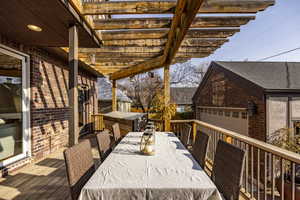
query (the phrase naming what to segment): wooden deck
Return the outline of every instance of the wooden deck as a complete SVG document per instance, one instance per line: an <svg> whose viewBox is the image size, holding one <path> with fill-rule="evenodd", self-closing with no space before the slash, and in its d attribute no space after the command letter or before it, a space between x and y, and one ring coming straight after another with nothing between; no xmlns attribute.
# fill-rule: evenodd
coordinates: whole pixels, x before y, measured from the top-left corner
<svg viewBox="0 0 300 200"><path fill-rule="evenodd" d="M58 150L60 151L55 152L48 156L44 159L31 164L24 167L9 175L4 178L0 178L0 200L35 200L54 199L52 200L66 199L70 200L69 191L63 155L63 149ZM93 154L95 159L95 163L98 163L99 158L97 149L93 147Z"/></svg>

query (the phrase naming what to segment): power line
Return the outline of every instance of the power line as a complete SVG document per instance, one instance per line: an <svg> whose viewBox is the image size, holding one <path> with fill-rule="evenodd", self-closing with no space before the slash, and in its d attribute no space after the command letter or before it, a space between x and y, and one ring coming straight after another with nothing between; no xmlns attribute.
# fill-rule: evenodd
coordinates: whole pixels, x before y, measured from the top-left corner
<svg viewBox="0 0 300 200"><path fill-rule="evenodd" d="M297 50L300 50L300 47L297 47L297 48L285 51L279 53L274 55L270 56L257 60L258 61L262 61L275 57L289 53Z"/></svg>

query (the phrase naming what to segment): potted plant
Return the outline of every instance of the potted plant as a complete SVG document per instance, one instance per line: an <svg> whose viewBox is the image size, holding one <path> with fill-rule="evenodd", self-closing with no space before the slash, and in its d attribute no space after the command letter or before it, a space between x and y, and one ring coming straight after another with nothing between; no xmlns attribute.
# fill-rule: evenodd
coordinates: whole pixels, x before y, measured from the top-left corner
<svg viewBox="0 0 300 200"><path fill-rule="evenodd" d="M293 129L284 128L275 132L269 140L272 144L279 147L290 151L296 153L300 154L300 136L295 136L293 132ZM287 161L285 163L285 167L284 172L285 170L284 179L284 194L282 194L281 188L282 186L282 182L281 173L276 179L276 186L278 190L281 195L284 195L284 199L287 200L292 200L292 177L291 166L291 162ZM295 198L296 200L300 200L300 165L296 163L295 170Z"/></svg>

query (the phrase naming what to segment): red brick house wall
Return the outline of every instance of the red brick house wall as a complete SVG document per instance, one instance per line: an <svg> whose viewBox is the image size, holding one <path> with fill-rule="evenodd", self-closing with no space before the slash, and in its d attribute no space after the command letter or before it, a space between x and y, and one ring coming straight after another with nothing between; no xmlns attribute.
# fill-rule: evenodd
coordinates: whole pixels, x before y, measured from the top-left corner
<svg viewBox="0 0 300 200"><path fill-rule="evenodd" d="M248 108L248 101L252 101L256 104L257 108L257 112L254 116L249 116L248 125L248 132L249 136L260 140L265 141L266 139L266 110L264 94L262 88L223 68L216 65L210 67L203 81L199 87L193 99L194 110L196 118L199 119L199 113L197 113L197 109L195 107L201 106L216 107ZM224 99L217 106L213 102L213 81L224 81L225 86L224 95Z"/></svg>
<svg viewBox="0 0 300 200"><path fill-rule="evenodd" d="M69 77L68 63L56 56L36 47L29 47L7 40L0 36L0 43L14 49L29 55L30 57L30 79L31 97L30 101L31 125L31 153L34 160L42 158L46 155L68 144L68 120L69 116L68 93L68 75ZM79 69L78 84L82 83L86 85L90 88L88 100L90 114L97 112L97 97L96 90L97 77L89 73ZM17 167L19 163L24 163L24 160L2 169L2 173L8 169Z"/></svg>

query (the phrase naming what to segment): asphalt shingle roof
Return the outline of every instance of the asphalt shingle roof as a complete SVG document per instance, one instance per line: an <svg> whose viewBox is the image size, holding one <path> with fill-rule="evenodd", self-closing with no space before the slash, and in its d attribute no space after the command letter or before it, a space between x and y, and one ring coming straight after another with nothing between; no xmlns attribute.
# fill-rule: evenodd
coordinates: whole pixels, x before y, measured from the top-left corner
<svg viewBox="0 0 300 200"><path fill-rule="evenodd" d="M226 69L252 82L265 89L271 89L269 90L276 89L300 89L300 62L216 62L217 64Z"/></svg>

